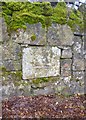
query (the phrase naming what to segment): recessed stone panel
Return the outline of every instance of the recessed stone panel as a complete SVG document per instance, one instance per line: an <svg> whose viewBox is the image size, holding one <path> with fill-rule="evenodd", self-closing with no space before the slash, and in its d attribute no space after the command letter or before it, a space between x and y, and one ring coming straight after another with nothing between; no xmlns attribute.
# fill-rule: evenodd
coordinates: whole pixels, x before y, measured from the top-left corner
<svg viewBox="0 0 86 120"><path fill-rule="evenodd" d="M23 75L23 79L39 78L42 77L56 76L59 75L60 65L60 56L61 52L59 48L55 47L48 47L50 46L44 47L38 47L32 46L28 48L24 48L23 51L23 58L22 63Z"/></svg>

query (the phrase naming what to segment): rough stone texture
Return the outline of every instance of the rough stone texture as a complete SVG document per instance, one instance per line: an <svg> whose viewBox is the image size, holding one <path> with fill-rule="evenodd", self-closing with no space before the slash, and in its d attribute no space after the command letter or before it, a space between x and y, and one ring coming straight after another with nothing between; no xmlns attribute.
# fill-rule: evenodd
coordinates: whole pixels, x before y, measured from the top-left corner
<svg viewBox="0 0 86 120"><path fill-rule="evenodd" d="M23 51L23 59L22 63L23 69L23 79L37 78L42 77L56 76L59 75L60 63L60 56L61 52L60 49L59 49L56 47L30 47L28 48L24 48Z"/></svg>
<svg viewBox="0 0 86 120"><path fill-rule="evenodd" d="M2 19L0 17L0 42L2 42Z"/></svg>
<svg viewBox="0 0 86 120"><path fill-rule="evenodd" d="M17 60L21 59L22 54L21 51L21 46L18 44L10 40L7 42L3 42L5 43L1 46L3 46L3 51L2 49L3 55L2 53L3 60Z"/></svg>
<svg viewBox="0 0 86 120"><path fill-rule="evenodd" d="M6 69L8 71L21 70L21 60L16 61L12 60L5 60L4 62L3 60L3 65Z"/></svg>
<svg viewBox="0 0 86 120"><path fill-rule="evenodd" d="M75 58L74 60L73 58L73 63L72 67L73 65L73 70L75 71L79 70L77 71L81 70L85 70L84 63L84 59L79 59Z"/></svg>
<svg viewBox="0 0 86 120"><path fill-rule="evenodd" d="M55 94L55 92L52 86L48 86L43 89L40 89L34 90L33 94L36 95L42 95L51 94Z"/></svg>
<svg viewBox="0 0 86 120"><path fill-rule="evenodd" d="M0 46L0 67L2 64L2 43Z"/></svg>
<svg viewBox="0 0 86 120"><path fill-rule="evenodd" d="M76 71L78 72L73 72L73 78L71 78L71 82L70 87L72 94L78 93L83 94L84 94L85 85L84 72L85 71Z"/></svg>
<svg viewBox="0 0 86 120"><path fill-rule="evenodd" d="M72 51L70 47L67 48L66 46L66 48L62 50L62 54L61 58L72 58Z"/></svg>
<svg viewBox="0 0 86 120"><path fill-rule="evenodd" d="M18 44L10 40L8 40L8 41L3 43L2 46L2 54L3 52L2 56L3 64L3 68L4 66L7 71L11 71L12 69L12 71L17 70L21 70L21 59L22 55L21 50L21 46Z"/></svg>
<svg viewBox="0 0 86 120"><path fill-rule="evenodd" d="M85 86L83 85L81 86L79 82L73 81L71 81L70 89L73 95L74 94L78 94L76 93L84 94L84 92Z"/></svg>
<svg viewBox="0 0 86 120"><path fill-rule="evenodd" d="M84 57L84 48L82 47L84 47L83 43L83 39L81 37L77 36L74 37L73 51L73 56L76 60L77 57L79 59L83 59Z"/></svg>
<svg viewBox="0 0 86 120"><path fill-rule="evenodd" d="M73 70L77 71L78 70L84 70L85 69L84 64L84 54L83 41L81 37L75 36L74 39L73 52Z"/></svg>
<svg viewBox="0 0 86 120"><path fill-rule="evenodd" d="M83 85L85 81L84 75L84 71L76 71L78 72L73 72L73 80L78 81L82 84L80 85Z"/></svg>
<svg viewBox="0 0 86 120"><path fill-rule="evenodd" d="M9 40L9 36L7 30L7 26L4 19L2 18L0 18L1 23L2 22L1 26L2 24L2 32L1 30L2 36L2 40L0 41L8 41Z"/></svg>
<svg viewBox="0 0 86 120"><path fill-rule="evenodd" d="M50 26L46 32L46 28L42 28L42 26L40 23L32 25L27 24L27 28L25 31L21 29L19 29L15 32L11 33L11 36L8 36L6 22L5 24L4 19L0 19L0 22L2 22L3 41L2 42L0 37L0 56L1 54L0 61L0 68L3 68L2 70L0 69L0 85L2 84L1 88L0 89L0 93L2 90L3 99L11 97L15 95L16 96L24 95L25 96L44 94L62 94L66 96L77 93L84 93L85 84L84 83L85 74L84 69L85 71L84 64L85 66L84 59L85 57L86 59L86 52L84 49L85 44L84 42L84 38L79 36L73 36L73 33L70 28L66 25L61 25L55 24L55 23ZM43 81L39 83L33 82L35 80L39 82L42 77L44 77L44 79L49 78L47 82ZM0 31L1 33L1 28ZM23 76L22 75L23 72Z"/></svg>
<svg viewBox="0 0 86 120"><path fill-rule="evenodd" d="M73 41L73 36L74 38L73 33L70 28L71 27L69 27L66 25L61 25L54 23L55 24L51 24L53 25L48 28L47 36L47 40L49 45L67 45L71 46L74 42Z"/></svg>
<svg viewBox="0 0 86 120"><path fill-rule="evenodd" d="M2 86L2 97L3 99L17 95L16 94L15 88L16 90L16 88L13 83L10 82L10 85L8 81L8 84L4 86Z"/></svg>
<svg viewBox="0 0 86 120"><path fill-rule="evenodd" d="M37 45L45 45L46 43L46 30L43 28L42 27L41 23L36 23L38 24L30 24L32 25L27 24L27 28L25 32L23 29L18 29L18 33L16 34L17 33L13 33L11 39L13 39L15 42L20 43L26 44Z"/></svg>
<svg viewBox="0 0 86 120"><path fill-rule="evenodd" d="M66 77L71 76L71 68L72 60L70 59L62 59L61 62L61 75L62 77Z"/></svg>
<svg viewBox="0 0 86 120"><path fill-rule="evenodd" d="M21 73L21 71L18 71L17 72L15 71L12 72L4 72L2 76L2 85L1 89L2 93L2 99L8 98L14 96L20 96L22 95L26 96L25 95L27 96L31 95L31 91L30 93L31 89L31 84L30 86L29 82L25 81L24 82L19 74L19 72Z"/></svg>

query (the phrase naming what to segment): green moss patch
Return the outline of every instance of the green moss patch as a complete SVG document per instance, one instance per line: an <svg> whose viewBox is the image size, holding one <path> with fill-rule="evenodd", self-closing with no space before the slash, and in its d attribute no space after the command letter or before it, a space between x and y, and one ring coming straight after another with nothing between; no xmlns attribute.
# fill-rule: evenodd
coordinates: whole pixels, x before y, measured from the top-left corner
<svg viewBox="0 0 86 120"><path fill-rule="evenodd" d="M2 5L3 14L2 14L4 17L7 24L8 30L10 33L13 30L18 30L16 29L21 28L26 29L27 25L26 27L27 22L29 24L34 24L40 22L41 22L43 28L44 27L48 27L54 22L58 23L59 24L68 24L72 29L73 31L77 25L81 29L83 29L84 25L83 24L83 16L81 12L77 10L76 12L74 9L69 10L71 11L69 12L68 12L65 2L59 2L55 8L53 8L49 2L41 2L43 3L37 2L32 3L28 2L3 2ZM32 40L34 40L34 37L32 37ZM69 20L68 18L69 15Z"/></svg>
<svg viewBox="0 0 86 120"><path fill-rule="evenodd" d="M34 33L31 37L31 40L34 41L36 40L36 35Z"/></svg>
<svg viewBox="0 0 86 120"><path fill-rule="evenodd" d="M33 78L32 83L37 85L37 84L49 82L53 82L59 80L59 76L55 77L51 77L41 78L34 79Z"/></svg>

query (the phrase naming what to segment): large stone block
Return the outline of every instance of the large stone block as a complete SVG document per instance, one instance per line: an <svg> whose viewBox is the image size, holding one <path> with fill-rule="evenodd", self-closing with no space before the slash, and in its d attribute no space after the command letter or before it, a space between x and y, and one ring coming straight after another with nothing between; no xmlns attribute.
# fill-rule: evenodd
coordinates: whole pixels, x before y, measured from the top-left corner
<svg viewBox="0 0 86 120"><path fill-rule="evenodd" d="M65 25L60 25L56 23L52 24L48 29L47 36L47 40L49 45L67 45L71 46L73 43L73 36L74 38L73 33L71 30L69 26Z"/></svg>
<svg viewBox="0 0 86 120"><path fill-rule="evenodd" d="M11 37L15 42L20 43L26 44L37 45L45 45L46 43L46 31L44 27L43 29L41 23L36 23L38 24L27 24L27 28L25 32L23 29L18 29L18 32L17 33L13 33L12 32Z"/></svg>
<svg viewBox="0 0 86 120"><path fill-rule="evenodd" d="M60 69L60 56L61 52L60 49L59 49L56 47L51 47L47 46L49 47L34 47L24 48L23 51L23 58L22 62L23 72L23 79L37 78L42 77L56 76L59 75Z"/></svg>

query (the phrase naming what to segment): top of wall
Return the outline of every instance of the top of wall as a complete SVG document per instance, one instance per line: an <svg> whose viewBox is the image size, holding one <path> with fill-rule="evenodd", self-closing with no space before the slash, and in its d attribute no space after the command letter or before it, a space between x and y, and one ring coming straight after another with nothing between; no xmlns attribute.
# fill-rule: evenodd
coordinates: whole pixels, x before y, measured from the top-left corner
<svg viewBox="0 0 86 120"><path fill-rule="evenodd" d="M9 32L19 29L17 28L21 28L26 29L27 25L27 23L30 24L34 24L40 22L41 22L42 26L42 27L46 27L47 28L54 22L62 25L65 24L69 25L73 31L82 31L84 26L83 23L84 25L83 21L83 17L82 13L79 10L75 11L77 10L67 8L66 3L64 2L60 2L54 7L51 6L51 3L47 2L41 2L43 3L37 2L33 3L27 2L3 2L2 5L3 14L2 14L4 17L7 24L8 30Z"/></svg>

